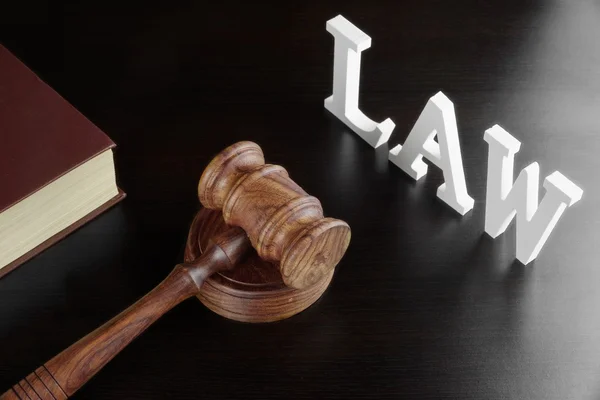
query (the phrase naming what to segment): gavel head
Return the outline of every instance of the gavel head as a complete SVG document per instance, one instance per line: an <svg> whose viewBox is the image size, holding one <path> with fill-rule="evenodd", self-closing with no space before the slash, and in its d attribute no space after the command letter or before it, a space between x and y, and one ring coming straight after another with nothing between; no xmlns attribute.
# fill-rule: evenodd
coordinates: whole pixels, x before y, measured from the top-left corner
<svg viewBox="0 0 600 400"><path fill-rule="evenodd" d="M322 208L318 199L309 195L292 180L282 166L265 164L264 156L259 146L252 142L243 141L235 144L225 149L214 158L207 167L201 177L198 188L199 199L203 206L210 209L222 210L226 224L243 228L260 257L267 261L278 262L283 281L288 286L299 289L308 287L316 283L331 272L345 253L350 241L350 228L344 221L324 217Z"/></svg>

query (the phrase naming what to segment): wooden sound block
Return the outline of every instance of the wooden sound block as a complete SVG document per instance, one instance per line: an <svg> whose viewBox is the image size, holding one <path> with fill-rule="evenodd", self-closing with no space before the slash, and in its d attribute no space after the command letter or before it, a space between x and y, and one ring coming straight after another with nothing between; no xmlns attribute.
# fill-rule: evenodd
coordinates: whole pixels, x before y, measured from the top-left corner
<svg viewBox="0 0 600 400"><path fill-rule="evenodd" d="M296 289L288 287L284 284L278 265L262 260L253 248L246 259L233 270L215 273L206 280L197 296L204 305L214 312L224 317L238 321L255 323L276 321L288 318L304 310L314 303L323 293L331 282L333 271L313 285L304 289ZM224 221L221 212L202 208L195 217L190 228L184 257L186 262L196 259L207 248L210 238L230 228Z"/></svg>

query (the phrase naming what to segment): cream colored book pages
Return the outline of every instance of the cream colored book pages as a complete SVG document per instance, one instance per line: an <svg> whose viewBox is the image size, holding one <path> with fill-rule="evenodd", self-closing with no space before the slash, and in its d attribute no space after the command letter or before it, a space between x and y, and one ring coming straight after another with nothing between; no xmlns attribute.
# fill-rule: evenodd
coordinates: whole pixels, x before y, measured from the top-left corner
<svg viewBox="0 0 600 400"><path fill-rule="evenodd" d="M112 150L107 150L59 178L0 214L0 269L38 245L79 220L111 199L118 194L115 175L113 155Z"/></svg>

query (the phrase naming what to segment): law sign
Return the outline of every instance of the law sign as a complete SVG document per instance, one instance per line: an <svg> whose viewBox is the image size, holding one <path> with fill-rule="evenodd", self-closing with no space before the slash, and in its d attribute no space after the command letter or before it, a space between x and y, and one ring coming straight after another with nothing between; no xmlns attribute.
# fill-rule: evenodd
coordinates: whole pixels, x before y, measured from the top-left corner
<svg viewBox="0 0 600 400"><path fill-rule="evenodd" d="M514 157L522 144L498 124L485 131L483 138L489 145L485 219L485 232L494 238L503 233L516 216L516 258L525 265L536 258L547 239L566 209L581 199L584 191L557 170L546 177L543 184L547 194L538 202L539 180L539 164L534 162L522 170L514 182ZM443 171L444 183L437 189L437 196L463 216L473 208L474 200L467 192L456 120L453 104L441 91L430 98L403 145L397 145L389 151L389 160L417 181L426 174L428 168L422 158L424 157ZM361 52L371 47L371 38L339 14L327 22L326 28L335 38L334 57L333 94L325 100L325 108L343 122L370 145L376 148L388 142L395 125L389 118L382 122L376 122L367 117L358 107Z"/></svg>

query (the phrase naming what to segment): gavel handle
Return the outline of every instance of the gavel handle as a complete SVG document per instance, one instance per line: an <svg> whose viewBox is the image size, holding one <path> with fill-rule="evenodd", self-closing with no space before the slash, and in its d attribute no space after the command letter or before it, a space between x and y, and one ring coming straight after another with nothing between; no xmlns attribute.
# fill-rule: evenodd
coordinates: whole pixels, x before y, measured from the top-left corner
<svg viewBox="0 0 600 400"><path fill-rule="evenodd" d="M215 272L233 268L251 246L244 231L239 228L232 228L212 240L213 243L202 256L192 262L177 265L168 277L150 292L127 309L56 356L15 385L1 396L0 400L9 400L40 399L45 400L66 399L71 396L99 371L105 365L141 333L165 313L184 300L197 294L206 278Z"/></svg>

